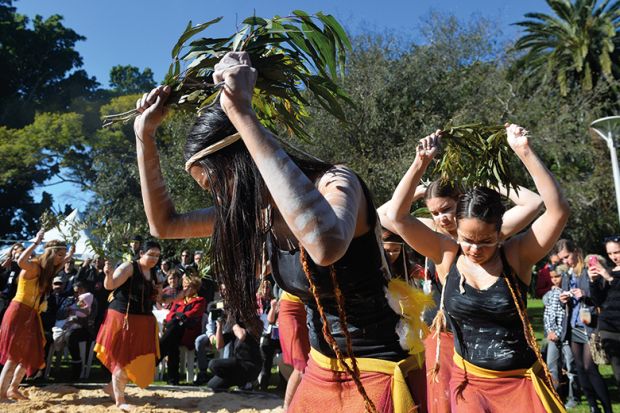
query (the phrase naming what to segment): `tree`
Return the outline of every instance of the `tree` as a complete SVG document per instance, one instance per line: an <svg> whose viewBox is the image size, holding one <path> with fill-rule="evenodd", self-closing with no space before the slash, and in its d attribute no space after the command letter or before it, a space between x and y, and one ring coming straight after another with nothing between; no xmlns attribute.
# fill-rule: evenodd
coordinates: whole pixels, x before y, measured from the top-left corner
<svg viewBox="0 0 620 413"><path fill-rule="evenodd" d="M156 84L153 78L153 73L150 68L145 68L141 74L140 71L137 67L129 65L118 65L113 67L110 72L110 85L114 91L120 94L128 94L143 93L152 89Z"/></svg>
<svg viewBox="0 0 620 413"><path fill-rule="evenodd" d="M537 83L554 82L559 88L562 96L566 96L570 90L576 87L586 91L590 90L602 79L609 81L620 78L620 1L604 0L599 6L595 0L545 0L556 15L540 13L525 13L527 20L515 23L525 29L525 33L515 44L515 49L526 53L517 61L516 70L524 70L526 75L535 78Z"/></svg>
<svg viewBox="0 0 620 413"><path fill-rule="evenodd" d="M93 93L98 84L94 78L88 77L85 71L79 69L82 65L82 58L74 48L76 43L85 39L74 31L62 25L62 16L54 15L44 20L41 16L36 16L30 25L30 19L16 12L11 0L0 0L0 37L2 41L0 48L0 124L16 128L21 127L32 122L36 111L66 111L74 98Z"/></svg>

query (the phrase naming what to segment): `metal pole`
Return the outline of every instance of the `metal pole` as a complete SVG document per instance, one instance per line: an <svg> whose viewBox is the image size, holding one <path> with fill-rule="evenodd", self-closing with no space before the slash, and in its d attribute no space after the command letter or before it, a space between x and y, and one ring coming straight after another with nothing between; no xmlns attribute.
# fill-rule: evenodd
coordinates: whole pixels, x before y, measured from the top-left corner
<svg viewBox="0 0 620 413"><path fill-rule="evenodd" d="M620 223L620 171L617 158L616 149L611 131L609 131L606 140L610 151L612 167L613 174L615 187L616 198L619 220Z"/></svg>

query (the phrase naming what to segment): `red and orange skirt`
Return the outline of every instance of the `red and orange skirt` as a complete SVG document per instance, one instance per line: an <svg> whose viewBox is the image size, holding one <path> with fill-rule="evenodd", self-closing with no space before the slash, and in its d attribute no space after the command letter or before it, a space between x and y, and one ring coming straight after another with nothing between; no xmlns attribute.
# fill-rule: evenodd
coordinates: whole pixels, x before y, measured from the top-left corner
<svg viewBox="0 0 620 413"><path fill-rule="evenodd" d="M288 299L281 299L280 304L278 318L280 344L282 349L282 357L285 363L291 365L298 371L304 371L308 362L310 350L309 335L306 319L306 312L304 304L300 301L292 301Z"/></svg>
<svg viewBox="0 0 620 413"><path fill-rule="evenodd" d="M426 413L425 373L423 355L413 355L399 363L375 359L357 358L361 381L367 394L379 413ZM337 361L321 354L312 348L311 356L300 384L288 409L288 413L361 412L365 412L365 403L352 378L344 372Z"/></svg>
<svg viewBox="0 0 620 413"><path fill-rule="evenodd" d="M160 355L157 323L155 317L151 314L144 315L128 314L127 324L125 321L125 314L108 308L105 319L98 333L94 350L98 358L109 371L113 373L118 369L124 369L129 379L141 388L145 388L153 382L155 376L156 362Z"/></svg>
<svg viewBox="0 0 620 413"><path fill-rule="evenodd" d="M4 316L0 330L0 363L4 365L9 360L21 364L26 371L27 376L33 376L37 371L45 366L44 346L46 341L44 336L40 314L33 308L17 301L11 301Z"/></svg>
<svg viewBox="0 0 620 413"><path fill-rule="evenodd" d="M450 383L452 411L460 413L499 412L556 413L566 413L563 403L558 399L544 379L543 367L537 362L531 368L506 371L498 371L486 369L471 364L455 353L453 358L454 362ZM456 389L465 382L463 390L459 393Z"/></svg>
<svg viewBox="0 0 620 413"><path fill-rule="evenodd" d="M446 332L441 332L438 337L430 333L424 341L425 347L425 354L427 377L427 391L428 413L451 413L450 388L450 384L451 372L453 368L454 340L452 333ZM432 372L436 362L437 344L438 338L440 341L440 350L439 361L440 369L434 378Z"/></svg>

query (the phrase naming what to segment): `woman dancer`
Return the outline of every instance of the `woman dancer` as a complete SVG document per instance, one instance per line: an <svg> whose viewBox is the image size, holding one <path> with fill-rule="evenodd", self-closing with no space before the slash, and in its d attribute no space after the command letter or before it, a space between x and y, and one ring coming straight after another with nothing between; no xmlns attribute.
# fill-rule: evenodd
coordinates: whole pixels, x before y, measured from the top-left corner
<svg viewBox="0 0 620 413"><path fill-rule="evenodd" d="M442 304L447 312L454 334L454 366L450 383L451 410L457 412L503 412L508 402L527 412L565 411L554 391L548 373L540 355L526 314L525 303L526 286L531 282L531 266L544 256L558 238L568 218L568 207L556 181L530 147L526 131L515 125L507 125L508 143L523 163L535 182L538 192L542 194L546 210L527 231L501 244L501 232L504 210L499 193L487 188L473 188L460 197L456 207L457 240L434 231L408 213L416 186L437 150L438 132L422 140L414 162L398 186L388 207L387 215L397 231L409 245L436 263L437 274L444 287Z"/></svg>
<svg viewBox="0 0 620 413"><path fill-rule="evenodd" d="M568 338L573 355L579 383L588 401L592 413L600 412L597 403L597 397L601 402L605 413L610 413L612 409L608 389L598 369L591 356L589 338L596 328L594 303L590 296L590 280L587 274L588 269L584 262L582 252L572 240L562 239L557 242L556 247L560 260L569 268L562 280L562 292L559 298L563 305L568 309L564 329L565 333Z"/></svg>
<svg viewBox="0 0 620 413"><path fill-rule="evenodd" d="M250 104L256 75L246 53L228 53L216 67L214 81L226 81L219 103L202 114L190 133L185 147L186 169L202 188L213 191L215 207L184 214L176 212L165 188L154 141L155 132L164 115L164 103L169 93L168 87L156 88L138 102L137 107L142 114L135 122L143 202L152 234L162 238L179 238L213 236L215 270L218 280L226 285L225 301L254 334L260 331L260 326L252 328L255 311L255 274L260 262L263 241L270 243L274 278L283 289L299 297L307 305L312 355L303 378L288 411L322 411L328 406L331 411L375 411L412 409L415 403L424 411L424 377L420 357L408 358L395 331L399 316L390 308L383 291L387 281L384 275L381 247L375 235L376 215L368 194L359 178L346 167L293 158L282 149L275 138L261 126ZM407 387L416 377L420 383L412 396Z"/></svg>
<svg viewBox="0 0 620 413"><path fill-rule="evenodd" d="M441 305L441 297L442 285L437 274L434 261L426 259L425 280L429 285L430 292L436 305L424 312L424 321L431 327L431 332L425 340L425 355L427 374L427 399L429 403L429 413L450 413L450 393L449 386L454 350L453 337L448 325L438 323L433 326L433 322ZM430 228L455 240L457 239L456 209L458 200L462 193L460 188L448 182L438 180L431 182L429 186L417 185L412 202L423 198L432 218L419 218L420 221ZM500 233L500 239L504 240L525 228L541 210L542 200L539 195L523 187L519 187L517 191L508 191L502 186L499 191L501 195L506 196L514 203L513 207L504 213ZM393 227L386 215L389 201L378 209L383 225L389 228ZM446 329L441 331L436 331L438 326Z"/></svg>
<svg viewBox="0 0 620 413"><path fill-rule="evenodd" d="M154 380L156 361L159 357L159 341L156 320L152 313L154 298L156 291L154 270L161 255L161 247L157 242L147 241L139 253L139 259L121 264L113 272L109 266L104 267L105 276L104 287L108 290L113 290L113 298L109 305L105 319L98 333L94 350L99 360L112 374L112 380L103 388L104 392L115 399L116 406L125 411L130 410L134 407L126 403L124 394L126 385L129 379L141 388L145 388Z"/></svg>
<svg viewBox="0 0 620 413"><path fill-rule="evenodd" d="M4 316L0 330L0 363L4 365L0 378L0 399L28 399L19 390L19 386L25 375L31 376L45 366L44 350L45 340L40 313L46 309L46 295L52 290L52 280L64 265L67 248L65 242L53 240L46 243L43 254L37 258L30 259L33 252L43 239L45 232L42 230L37 233L34 243L24 250L17 261L21 271L18 282L17 291Z"/></svg>

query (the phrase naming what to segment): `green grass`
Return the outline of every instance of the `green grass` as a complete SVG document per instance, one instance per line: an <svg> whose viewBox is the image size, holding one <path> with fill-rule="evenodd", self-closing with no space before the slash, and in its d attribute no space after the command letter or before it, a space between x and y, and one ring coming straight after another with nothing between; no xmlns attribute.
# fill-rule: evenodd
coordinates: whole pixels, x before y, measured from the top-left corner
<svg viewBox="0 0 620 413"><path fill-rule="evenodd" d="M528 299L528 313L539 345L543 345L543 304L541 299ZM605 381L612 399L614 412L620 412L620 392L613 377L613 373L610 365L605 365L603 366L599 366L599 370ZM586 399L582 398L581 404L575 408L567 410L571 413L589 413L589 409Z"/></svg>

